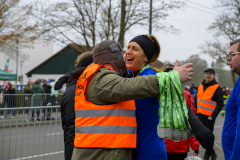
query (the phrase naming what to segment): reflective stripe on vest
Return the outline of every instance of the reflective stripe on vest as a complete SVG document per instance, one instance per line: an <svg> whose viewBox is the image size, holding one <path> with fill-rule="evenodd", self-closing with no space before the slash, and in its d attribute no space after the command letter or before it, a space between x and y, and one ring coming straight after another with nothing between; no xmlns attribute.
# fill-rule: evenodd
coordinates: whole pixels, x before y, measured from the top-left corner
<svg viewBox="0 0 240 160"><path fill-rule="evenodd" d="M136 111L135 102L133 101L120 102L115 104L103 105L96 105L86 100L85 94L85 90L89 79L95 74L102 68L108 68L94 63L87 67L84 71L78 80L75 95L75 112L76 116L75 123L75 135L74 146L78 148L136 148L136 131L137 127L136 118Z"/></svg>
<svg viewBox="0 0 240 160"><path fill-rule="evenodd" d="M200 84L198 89L197 98L197 113L199 113L209 116L211 116L213 111L214 111L217 105L216 101L212 101L212 97L216 90L219 86L218 84L212 85L208 87L205 91L203 91L204 87L202 84Z"/></svg>
<svg viewBox="0 0 240 160"><path fill-rule="evenodd" d="M76 127L76 128L75 132L78 133L106 133L119 134L117 133L125 134L129 134L136 133L136 129L138 128L134 127L130 127L116 126L115 126L85 126L81 127Z"/></svg>
<svg viewBox="0 0 240 160"><path fill-rule="evenodd" d="M136 117L136 112L135 110L121 109L95 109L94 111L92 110L77 110L75 111L76 115L76 117L101 117L105 116L103 117L110 116L123 116L132 117Z"/></svg>
<svg viewBox="0 0 240 160"><path fill-rule="evenodd" d="M217 103L215 102L211 102L206 100L200 99L202 100L197 100L197 102L202 102L207 103L213 105L217 105Z"/></svg>

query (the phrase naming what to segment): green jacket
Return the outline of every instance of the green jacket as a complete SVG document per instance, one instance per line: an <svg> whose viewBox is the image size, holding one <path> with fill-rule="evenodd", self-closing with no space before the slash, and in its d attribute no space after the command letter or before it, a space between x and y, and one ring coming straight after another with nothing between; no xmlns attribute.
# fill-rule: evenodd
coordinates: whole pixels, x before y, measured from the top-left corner
<svg viewBox="0 0 240 160"><path fill-rule="evenodd" d="M43 106L43 98L45 95L44 96L45 91L44 90L40 84L34 84L31 89L30 92L31 94L35 94L36 95L32 96L32 104L30 104L34 107L39 106ZM37 110L39 110L38 108Z"/></svg>
<svg viewBox="0 0 240 160"><path fill-rule="evenodd" d="M24 89L24 93L26 94L30 94L31 88L32 87L28 84L27 84Z"/></svg>
<svg viewBox="0 0 240 160"><path fill-rule="evenodd" d="M94 103L95 104L109 104L126 101L131 100L142 99L148 97L155 97L159 95L159 85L157 76L155 75L144 76L140 76L132 78L124 78L120 76L117 72L111 71L105 68L99 70L101 71L97 73L93 76L89 82L87 88L86 96L87 100Z"/></svg>

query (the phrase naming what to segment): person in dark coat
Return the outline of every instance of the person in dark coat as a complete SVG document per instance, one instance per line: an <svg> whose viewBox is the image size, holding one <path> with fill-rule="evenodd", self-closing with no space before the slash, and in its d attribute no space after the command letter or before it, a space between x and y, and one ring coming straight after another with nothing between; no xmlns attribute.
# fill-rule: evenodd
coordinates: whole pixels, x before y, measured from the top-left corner
<svg viewBox="0 0 240 160"><path fill-rule="evenodd" d="M3 91L4 91L3 99L3 103L5 108L12 108L16 107L15 89L15 85L14 87L10 82L7 82L6 86ZM8 113L7 109L6 111L5 109L4 116L1 116L1 118L6 118ZM12 118L15 118L16 111L14 110L12 110ZM9 94L13 94L14 95L9 95Z"/></svg>
<svg viewBox="0 0 240 160"><path fill-rule="evenodd" d="M75 94L77 79L74 79L67 87L66 91L65 91L63 96L61 100L61 111L62 127L64 131L64 142L65 148L64 150L65 160L71 160L72 155L74 147L75 129L75 111L74 107L75 103L74 98L75 100ZM83 53L77 58L76 63L77 68L82 68L82 71L90 64L93 62L92 55L92 51Z"/></svg>
<svg viewBox="0 0 240 160"><path fill-rule="evenodd" d="M51 102L50 93L51 95L51 87L52 87L48 81L44 80L43 83L43 85L42 86L46 94L45 98L43 102L43 106L46 106L50 104ZM50 109L45 110L44 108L44 113L43 117L47 116L45 117L51 117L51 109Z"/></svg>

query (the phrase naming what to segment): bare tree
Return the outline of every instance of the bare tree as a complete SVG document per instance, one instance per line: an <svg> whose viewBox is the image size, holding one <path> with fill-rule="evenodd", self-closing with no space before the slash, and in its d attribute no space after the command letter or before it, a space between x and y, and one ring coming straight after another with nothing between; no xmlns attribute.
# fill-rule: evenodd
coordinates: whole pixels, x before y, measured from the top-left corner
<svg viewBox="0 0 240 160"><path fill-rule="evenodd" d="M227 0L229 1L222 0L218 0L217 7L221 8L225 11L220 15L215 19L215 20L208 28L209 31L214 33L215 40L214 42L208 41L204 42L206 43L199 47L203 53L210 55L213 59L217 60L224 66L228 64L226 60L228 51L230 47L229 42L229 41L233 41L240 37L240 4L239 0ZM232 79L234 85L236 83L235 74L232 70ZM219 39L224 39L222 40Z"/></svg>
<svg viewBox="0 0 240 160"><path fill-rule="evenodd" d="M181 63L179 64L192 63L194 64L192 68L194 69L194 74L192 78L192 81L190 82L186 82L185 85L188 84L190 87L192 82L193 83L196 85L197 85L201 84L204 78L204 74L203 70L206 69L207 69L208 65L206 61L206 60L200 58L198 54L194 54L196 55L192 55L185 60L179 62Z"/></svg>
<svg viewBox="0 0 240 160"><path fill-rule="evenodd" d="M43 3L42 1L38 0L34 9L34 16L38 19L41 32L40 33L42 37L48 40L52 40L53 39L60 43L66 44L73 43L79 45L80 48L83 44L89 49L99 41L109 39L117 41L123 46L124 44L124 37L127 31L134 26L140 26L144 27L148 26L149 8L148 0L114 0L71 0L59 2L52 4ZM185 4L180 1L171 1L167 3L162 0L155 3L153 9L153 26L159 30L168 33L179 33L179 30L174 28L174 27L164 21L168 15L168 11L182 8Z"/></svg>
<svg viewBox="0 0 240 160"><path fill-rule="evenodd" d="M36 28L37 27L36 23L32 22L30 22L30 18L29 14L31 10L31 6L21 4L21 0L0 0L0 52L9 56L10 58L15 59L17 48L31 47L31 44L28 42L32 42L35 38L33 32ZM19 54L19 58L24 61L27 57L27 55L25 54ZM21 43L17 44L17 39Z"/></svg>
<svg viewBox="0 0 240 160"><path fill-rule="evenodd" d="M121 0L121 22L119 36L118 41L123 47L124 45L124 37L127 31L128 31L134 26L148 27L149 25L149 5L149 1L143 0ZM179 9L183 8L185 3L182 1L171 1L167 2L162 0L158 1L153 1L152 16L153 26L156 30L160 32L171 33L177 34L180 33L180 30L175 28L164 20L169 16L168 12L171 10Z"/></svg>

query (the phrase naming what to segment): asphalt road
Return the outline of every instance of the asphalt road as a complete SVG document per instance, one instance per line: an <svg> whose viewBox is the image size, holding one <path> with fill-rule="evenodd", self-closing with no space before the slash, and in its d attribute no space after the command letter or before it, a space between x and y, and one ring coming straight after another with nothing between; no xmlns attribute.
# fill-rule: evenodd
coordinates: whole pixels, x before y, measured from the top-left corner
<svg viewBox="0 0 240 160"><path fill-rule="evenodd" d="M224 117L223 117L219 115L216 120L215 125L214 132L215 138L215 142L214 149L217 155L217 160L225 160L224 157L222 146L221 140L222 130L222 126L224 122ZM201 147L199 151L199 155L203 160L203 158L205 151L202 147ZM221 148L218 148L219 147ZM189 154L190 156L190 153Z"/></svg>
<svg viewBox="0 0 240 160"><path fill-rule="evenodd" d="M42 159L47 160L58 159L56 160L64 159L63 152L63 145L64 147L63 140L62 129L59 123L46 124L42 124L36 123L35 126L23 126L19 125L18 127L1 129L0 136L0 160L19 159Z"/></svg>
<svg viewBox="0 0 240 160"><path fill-rule="evenodd" d="M0 129L0 160L19 159L34 159L32 160L39 159L50 160L55 159L59 160L64 159L63 151L64 149L63 138L61 124L53 121L51 124L37 123L32 126L26 126L18 125L17 129L16 127ZM215 124L214 135L215 133L216 144L214 148L217 154L217 160L224 160L223 150L222 149L221 141L222 126L224 121L224 117L218 116ZM199 157L203 158L205 150L202 148L200 148ZM188 155L191 155L191 150Z"/></svg>

